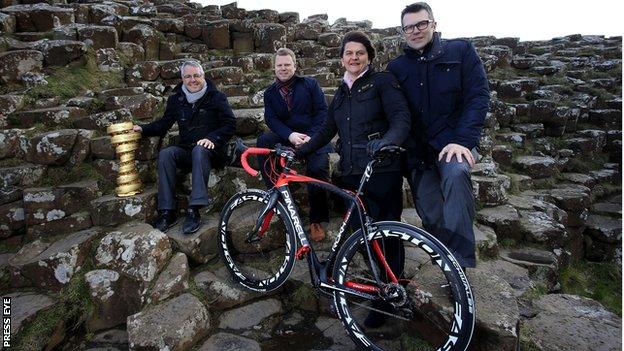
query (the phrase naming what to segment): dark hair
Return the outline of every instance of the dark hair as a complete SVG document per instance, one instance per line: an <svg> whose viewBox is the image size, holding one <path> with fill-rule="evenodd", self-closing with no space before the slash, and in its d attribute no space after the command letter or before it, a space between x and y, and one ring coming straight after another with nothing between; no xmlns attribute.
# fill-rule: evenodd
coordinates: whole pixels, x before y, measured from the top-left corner
<svg viewBox="0 0 624 351"><path fill-rule="evenodd" d="M431 8L427 3L423 2L418 2L407 6L402 10L401 15L401 25L403 25L403 19L406 14L411 13L416 13L424 9L428 14L429 19L435 21L435 19Z"/></svg>
<svg viewBox="0 0 624 351"><path fill-rule="evenodd" d="M342 39L340 50L340 57L342 57L344 53L346 44L349 42L354 42L361 43L366 49L370 62L372 62L375 57L375 50L369 37L364 33L360 31L351 31L346 33Z"/></svg>

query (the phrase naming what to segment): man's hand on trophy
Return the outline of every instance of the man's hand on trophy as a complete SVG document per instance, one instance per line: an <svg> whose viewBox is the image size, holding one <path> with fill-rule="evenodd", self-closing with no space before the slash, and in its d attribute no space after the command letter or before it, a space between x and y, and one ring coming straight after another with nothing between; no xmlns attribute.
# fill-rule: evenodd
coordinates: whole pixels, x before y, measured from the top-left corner
<svg viewBox="0 0 624 351"><path fill-rule="evenodd" d="M142 133L142 127L137 125L133 125L133 131L135 132Z"/></svg>
<svg viewBox="0 0 624 351"><path fill-rule="evenodd" d="M214 149L215 146L213 142L206 138L202 139L197 142L197 145L200 145L208 149Z"/></svg>

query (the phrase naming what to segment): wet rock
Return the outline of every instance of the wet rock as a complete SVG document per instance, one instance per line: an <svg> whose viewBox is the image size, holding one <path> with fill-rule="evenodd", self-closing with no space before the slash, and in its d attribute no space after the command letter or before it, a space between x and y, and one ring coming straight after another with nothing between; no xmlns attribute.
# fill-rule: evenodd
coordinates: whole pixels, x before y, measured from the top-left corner
<svg viewBox="0 0 624 351"><path fill-rule="evenodd" d="M255 340L228 333L222 333L218 333L210 337L198 350L199 351L260 351L261 349L259 344Z"/></svg>
<svg viewBox="0 0 624 351"><path fill-rule="evenodd" d="M159 231L144 223L131 223L117 228L118 230L109 233L103 237L98 246L95 258L97 265L121 272L128 275L141 282L150 282L155 279L157 275L167 263L172 252L170 243L167 237Z"/></svg>
<svg viewBox="0 0 624 351"><path fill-rule="evenodd" d="M556 167L556 162L553 158L549 157L531 156L520 156L513 161L514 167L530 176L531 178L536 179L546 178L550 177L554 174Z"/></svg>
<svg viewBox="0 0 624 351"><path fill-rule="evenodd" d="M211 302L211 306L218 309L226 309L242 305L262 295L253 292L237 284L231 277L229 272L226 267L222 267L213 272L209 270L205 270L199 273L193 278L197 287L204 293Z"/></svg>
<svg viewBox="0 0 624 351"><path fill-rule="evenodd" d="M28 279L36 286L48 289L59 290L68 283L73 276L79 271L91 247L91 243L100 233L99 229L94 228L69 235L58 240L49 246L35 257L26 257L14 259L10 264L19 270L22 276Z"/></svg>
<svg viewBox="0 0 624 351"><path fill-rule="evenodd" d="M317 320L315 324L316 328L322 331L324 337L331 340L333 345L329 350L336 350L353 351L357 350L355 345L346 332L339 321L335 318L331 318L323 316L320 316Z"/></svg>
<svg viewBox="0 0 624 351"><path fill-rule="evenodd" d="M534 307L539 311L536 316L526 321L526 336L535 346L539 350L549 351L570 350L619 350L621 346L621 335L622 331L620 318L607 310L599 303L593 300L573 295L558 294L544 295L534 302Z"/></svg>
<svg viewBox="0 0 624 351"><path fill-rule="evenodd" d="M168 349L174 351L188 350L200 340L207 335L210 325L210 316L208 311L196 297L187 293L155 306L150 307L127 318L127 325L129 344L130 349Z"/></svg>
<svg viewBox="0 0 624 351"><path fill-rule="evenodd" d="M167 266L159 275L149 294L148 303L156 302L166 300L166 299L188 289L189 270L188 261L186 255L182 253L177 253L172 257Z"/></svg>
<svg viewBox="0 0 624 351"><path fill-rule="evenodd" d="M120 198L115 195L107 195L91 201L91 205L93 209L92 216L93 224L97 226L114 226L126 222L136 220L148 221L154 218L156 207L156 189L146 189L141 194L129 197Z"/></svg>
<svg viewBox="0 0 624 351"><path fill-rule="evenodd" d="M90 294L95 305L96 311L92 314L87 322L89 330L99 330L108 329L126 322L127 316L139 312L141 305L141 294L142 286L135 280L121 274L113 270L101 269L87 272L85 275L85 280L89 287Z"/></svg>
<svg viewBox="0 0 624 351"><path fill-rule="evenodd" d="M40 72L43 66L44 57L42 52L34 50L16 50L18 51L0 52L0 82L5 83L14 83L19 82L24 74L32 72Z"/></svg>
<svg viewBox="0 0 624 351"><path fill-rule="evenodd" d="M250 328L260 324L265 319L273 315L282 313L283 309L282 305L278 300L272 299L260 301L235 309L222 313L220 321L219 328L224 329L242 330Z"/></svg>

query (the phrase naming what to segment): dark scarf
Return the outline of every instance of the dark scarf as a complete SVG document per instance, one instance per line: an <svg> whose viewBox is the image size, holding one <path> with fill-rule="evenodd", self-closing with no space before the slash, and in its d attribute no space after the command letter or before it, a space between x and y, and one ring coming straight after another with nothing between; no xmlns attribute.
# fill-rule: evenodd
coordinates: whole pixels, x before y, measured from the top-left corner
<svg viewBox="0 0 624 351"><path fill-rule="evenodd" d="M276 78L276 82L277 88L280 93L280 94L285 101L287 105L289 111L292 109L293 105L293 98L292 87L294 83L296 75L294 75L287 81L283 82Z"/></svg>

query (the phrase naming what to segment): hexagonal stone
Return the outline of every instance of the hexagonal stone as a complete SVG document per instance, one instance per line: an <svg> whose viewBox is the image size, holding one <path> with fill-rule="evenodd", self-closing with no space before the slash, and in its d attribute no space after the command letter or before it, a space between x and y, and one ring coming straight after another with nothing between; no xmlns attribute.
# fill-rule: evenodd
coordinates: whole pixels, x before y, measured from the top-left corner
<svg viewBox="0 0 624 351"><path fill-rule="evenodd" d="M188 350L206 335L210 327L210 315L205 306L193 295L186 293L156 306L152 306L127 318L127 325L129 344L130 349Z"/></svg>
<svg viewBox="0 0 624 351"><path fill-rule="evenodd" d="M616 243L621 242L622 232L622 224L621 219L615 219L613 218L595 214L590 214L587 220L587 226L585 233L602 242L611 243Z"/></svg>
<svg viewBox="0 0 624 351"><path fill-rule="evenodd" d="M15 50L17 51L0 52L0 82L5 83L11 83L19 82L25 73L36 72L40 72L43 66L44 57L42 52L34 50Z"/></svg>
<svg viewBox="0 0 624 351"><path fill-rule="evenodd" d="M100 240L95 257L96 263L99 267L104 267L118 271L128 275L139 281L145 282L149 282L156 278L157 273L166 265L172 252L170 243L167 237L159 231L144 223L132 223L118 227L116 231L110 232Z"/></svg>
<svg viewBox="0 0 624 351"><path fill-rule="evenodd" d="M516 158L513 162L514 167L519 170L525 173L534 179L547 178L552 176L556 168L556 162L553 158L549 157L533 156L521 156Z"/></svg>
<svg viewBox="0 0 624 351"><path fill-rule="evenodd" d="M107 110L115 110L124 108L128 109L134 118L139 119L144 119L153 118L157 108L161 100L148 93L143 93L143 94L124 96L110 96L105 101L105 106Z"/></svg>
<svg viewBox="0 0 624 351"><path fill-rule="evenodd" d="M36 136L31 140L29 149L25 159L29 162L48 165L63 165L68 161L77 138L78 132L77 130L69 129L61 130L49 132Z"/></svg>
<svg viewBox="0 0 624 351"><path fill-rule="evenodd" d="M257 24L253 34L254 44L255 47L258 52L266 52L273 53L277 49L286 43L286 27L280 24L272 23L261 23Z"/></svg>
<svg viewBox="0 0 624 351"><path fill-rule="evenodd" d="M47 66L64 66L73 61L82 57L86 53L87 49L86 45L82 41L64 40L50 40L44 39L44 40L37 42L36 48L44 54L44 61Z"/></svg>
<svg viewBox="0 0 624 351"><path fill-rule="evenodd" d="M86 45L94 48L95 50L103 48L116 48L119 40L117 31L115 27L107 26L103 26L87 25L89 26L81 27L77 28L78 37L80 41L85 42Z"/></svg>
<svg viewBox="0 0 624 351"><path fill-rule="evenodd" d="M243 330L248 329L260 324L265 319L276 314L280 314L284 311L281 302L275 299L267 299L225 312L221 316L219 328L224 329Z"/></svg>
<svg viewBox="0 0 624 351"><path fill-rule="evenodd" d="M157 193L155 189L147 189L138 195L127 197L118 197L115 195L107 195L91 201L91 206L93 209L92 218L95 226L114 226L126 222L136 220L148 221L152 219L156 210L156 199Z"/></svg>
<svg viewBox="0 0 624 351"><path fill-rule="evenodd" d="M10 293L4 296L11 298L11 325L10 333L13 337L19 333L23 328L30 321L40 312L54 305L55 301L50 297L32 292L17 292L15 293Z"/></svg>
<svg viewBox="0 0 624 351"><path fill-rule="evenodd" d="M122 108L117 110L111 111L107 111L93 114L76 119L73 124L76 128L91 129L96 130L105 131L107 127L111 124L124 121L132 121L132 115L129 109L125 108Z"/></svg>
<svg viewBox="0 0 624 351"><path fill-rule="evenodd" d="M508 238L519 239L521 238L521 234L518 229L519 221L520 219L517 210L513 207L509 205L502 205L497 207L485 208L477 212L477 218L478 221L491 227L495 230L497 237L502 238Z"/></svg>
<svg viewBox="0 0 624 351"><path fill-rule="evenodd" d="M257 341L229 333L225 333L221 332L211 336L208 340L204 342L198 351L238 351L236 350L245 351L260 351L261 349Z"/></svg>
<svg viewBox="0 0 624 351"><path fill-rule="evenodd" d="M35 286L55 290L59 290L79 271L91 248L91 243L100 233L99 229L95 228L75 233L64 237L53 243L40 253L33 257L17 257L9 263L19 270L22 276L30 280Z"/></svg>
<svg viewBox="0 0 624 351"><path fill-rule="evenodd" d="M74 22L73 10L70 8L66 8L50 5L46 3L39 3L32 5L16 5L3 8L3 12L14 15L17 21L17 32L44 32L52 30L56 27L70 24Z"/></svg>
<svg viewBox="0 0 624 351"><path fill-rule="evenodd" d="M74 107L56 106L58 107L54 107L16 112L13 119L9 121L9 124L13 126L26 127L31 127L36 124L41 123L47 126L67 125L85 116L87 112L84 108Z"/></svg>
<svg viewBox="0 0 624 351"><path fill-rule="evenodd" d="M242 305L254 299L264 295L249 290L237 284L231 277L229 272L226 267L222 267L213 272L209 270L202 271L197 274L193 278L197 287L204 293L211 302L211 306L220 309L225 309Z"/></svg>
<svg viewBox="0 0 624 351"><path fill-rule="evenodd" d="M210 21L206 23L203 27L202 34L202 38L204 42L210 49L230 49L230 25L228 20L220 20L218 21Z"/></svg>
<svg viewBox="0 0 624 351"><path fill-rule="evenodd" d="M242 84L244 77L242 69L239 67L218 67L206 71L206 77L212 81L216 83L231 84Z"/></svg>
<svg viewBox="0 0 624 351"><path fill-rule="evenodd" d="M535 286L535 284L529 276L528 269L522 267L500 259L496 259L480 262L478 266L479 270L491 273L506 281L512 288L514 292L514 296L518 297Z"/></svg>
<svg viewBox="0 0 624 351"><path fill-rule="evenodd" d="M145 59L150 60L155 59L153 60L158 60L159 44L160 41L158 33L155 29L148 25L142 24L137 24L125 33L123 37L125 41L131 42L142 46L145 51Z"/></svg>
<svg viewBox="0 0 624 351"><path fill-rule="evenodd" d="M90 294L95 305L96 310L88 319L87 324L90 330L99 330L108 329L117 325L125 323L129 315L134 314L140 311L142 301L141 296L141 292L144 288L139 282L113 270L102 269L98 270L93 270L85 273L85 280L89 287Z"/></svg>
<svg viewBox="0 0 624 351"><path fill-rule="evenodd" d="M186 255L182 253L176 253L171 259L165 268L159 275L149 293L149 296L147 300L148 303L163 301L188 289L189 285L188 281L189 277L189 267Z"/></svg>
<svg viewBox="0 0 624 351"><path fill-rule="evenodd" d="M503 175L498 175L494 177L474 176L471 177L473 185L473 193L475 194L475 198L481 203L488 206L493 206L500 205L506 202L507 198L507 194L506 190L510 188L511 184L509 176Z"/></svg>
<svg viewBox="0 0 624 351"><path fill-rule="evenodd" d="M550 247L558 247L567 241L568 235L564 226L543 212L520 210L520 228L524 235L526 241L537 243L546 244Z"/></svg>
<svg viewBox="0 0 624 351"><path fill-rule="evenodd" d="M3 168L0 168L0 188L5 188L11 186L29 186L39 181L43 176L45 169L45 167L41 165L28 164L24 164L19 166Z"/></svg>

